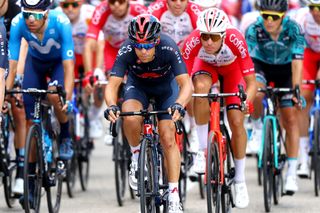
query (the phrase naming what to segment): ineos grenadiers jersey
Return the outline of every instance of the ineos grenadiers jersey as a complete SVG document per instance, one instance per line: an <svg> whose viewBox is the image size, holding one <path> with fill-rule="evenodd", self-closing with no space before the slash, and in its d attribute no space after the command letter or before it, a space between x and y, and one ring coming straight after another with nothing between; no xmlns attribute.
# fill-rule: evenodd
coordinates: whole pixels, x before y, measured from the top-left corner
<svg viewBox="0 0 320 213"><path fill-rule="evenodd" d="M50 10L49 13L46 28L41 42L36 36L36 35L30 32L21 13L19 14L13 19L11 28L9 45L10 57L11 60L18 60L19 56L20 48L20 42L22 37L27 41L29 45L28 52L31 56L38 59L42 61L63 60L74 60L74 46L72 38L72 31L70 22L66 15L61 12L53 10Z"/></svg>
<svg viewBox="0 0 320 213"><path fill-rule="evenodd" d="M167 0L159 0L149 5L148 9L148 13L152 14L160 20L162 28L162 33L169 35L180 47L183 43L184 39L196 28L196 22L199 14L201 10L199 6L190 2L187 6L186 10L179 16L174 16L172 12L168 9L167 4Z"/></svg>
<svg viewBox="0 0 320 213"><path fill-rule="evenodd" d="M194 30L185 41L184 46L182 50L182 54L184 59L186 63L189 74L191 74L192 68L196 57L216 67L221 67L229 65L239 59L238 62L243 76L248 75L254 73L254 70L252 62L248 52L247 46L244 38L242 34L237 29L230 26L226 31L225 39L219 52L215 55L206 53L204 48L202 46L200 39L200 34L199 30Z"/></svg>
<svg viewBox="0 0 320 213"><path fill-rule="evenodd" d="M3 22L3 18L1 16L0 19L0 68L4 69L5 71L5 76L7 76L8 67L7 46L6 30L5 26Z"/></svg>
<svg viewBox="0 0 320 213"><path fill-rule="evenodd" d="M155 48L155 55L154 59L150 62L146 63L142 63L138 58L129 38L124 43L120 48L118 52L117 58L115 62L111 72L111 76L124 77L124 76L128 70L128 76L142 83L147 84L152 84L165 81L169 82L176 76L187 73L186 67L181 55L178 47L174 41L171 38L164 34L161 34L160 38L160 42Z"/></svg>
<svg viewBox="0 0 320 213"><path fill-rule="evenodd" d="M128 37L128 26L131 20L136 16L143 13L146 13L147 10L145 6L139 4L135 4L129 5L129 13L125 17L120 20L115 18L112 14L107 1L103 1L102 3L97 6L93 14L86 37L98 40L99 33L102 29L104 35L105 41L109 43L113 47L118 49L122 44Z"/></svg>
<svg viewBox="0 0 320 213"><path fill-rule="evenodd" d="M282 22L282 29L279 36L277 41L272 40L270 34L265 30L262 17L258 17L257 22L250 25L246 32L246 39L248 46L249 53L251 57L259 60L265 63L278 65L291 63L292 59L303 59L304 48L305 44L305 40L300 27L296 22L292 20L288 17L285 17Z"/></svg>
<svg viewBox="0 0 320 213"><path fill-rule="evenodd" d="M9 39L10 30L11 24L12 19L18 14L21 12L20 1L21 0L8 0L8 7L7 11L3 16L4 20L4 24L6 28L7 34L7 39Z"/></svg>

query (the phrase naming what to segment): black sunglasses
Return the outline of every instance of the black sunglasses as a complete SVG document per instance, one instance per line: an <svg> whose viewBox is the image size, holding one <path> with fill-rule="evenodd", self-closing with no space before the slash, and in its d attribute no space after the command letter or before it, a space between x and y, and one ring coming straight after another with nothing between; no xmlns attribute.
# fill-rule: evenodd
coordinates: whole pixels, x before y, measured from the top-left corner
<svg viewBox="0 0 320 213"><path fill-rule="evenodd" d="M68 9L70 5L74 8L80 7L78 6L81 5L77 2L64 2L66 3L61 3L61 6L66 9L67 7Z"/></svg>

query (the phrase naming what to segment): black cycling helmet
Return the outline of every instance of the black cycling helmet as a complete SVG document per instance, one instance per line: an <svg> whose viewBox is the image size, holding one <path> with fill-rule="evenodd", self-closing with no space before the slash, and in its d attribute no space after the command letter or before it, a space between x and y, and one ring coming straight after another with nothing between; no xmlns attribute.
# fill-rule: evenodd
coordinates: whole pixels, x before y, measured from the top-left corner
<svg viewBox="0 0 320 213"><path fill-rule="evenodd" d="M266 10L269 11L286 12L288 9L288 0L257 0L261 2L258 3L259 10L266 11Z"/></svg>
<svg viewBox="0 0 320 213"><path fill-rule="evenodd" d="M159 38L161 26L160 22L155 16L148 14L141 14L132 19L129 25L128 30L129 38L134 42L140 43L154 41Z"/></svg>
<svg viewBox="0 0 320 213"><path fill-rule="evenodd" d="M48 9L52 2L52 0L21 0L21 7L24 9L37 9L42 10L44 11Z"/></svg>

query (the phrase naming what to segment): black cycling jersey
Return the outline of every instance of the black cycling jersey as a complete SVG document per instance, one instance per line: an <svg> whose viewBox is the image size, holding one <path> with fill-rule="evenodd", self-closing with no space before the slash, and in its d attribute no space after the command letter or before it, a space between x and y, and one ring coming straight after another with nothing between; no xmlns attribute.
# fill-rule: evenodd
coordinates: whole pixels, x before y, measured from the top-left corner
<svg viewBox="0 0 320 213"><path fill-rule="evenodd" d="M2 68L6 70L5 76L7 76L8 66L8 60L7 53L8 49L7 45L6 30L4 25L3 20L4 19L0 18L0 68Z"/></svg>
<svg viewBox="0 0 320 213"><path fill-rule="evenodd" d="M138 58L134 50L134 48L130 40L128 38L120 48L115 62L111 72L111 76L125 77L124 76L128 70L129 77L140 82L144 84L152 84L165 81L170 83L172 79L181 74L186 74L187 72L185 64L181 56L180 51L178 47L174 41L167 35L161 34L160 38L160 42L155 48L155 58L150 62L146 63L142 63Z"/></svg>
<svg viewBox="0 0 320 213"><path fill-rule="evenodd" d="M20 1L18 0L8 0L8 9L6 13L4 15L4 24L6 28L7 34L7 39L9 39L10 28L11 26L11 22L14 17L21 12Z"/></svg>

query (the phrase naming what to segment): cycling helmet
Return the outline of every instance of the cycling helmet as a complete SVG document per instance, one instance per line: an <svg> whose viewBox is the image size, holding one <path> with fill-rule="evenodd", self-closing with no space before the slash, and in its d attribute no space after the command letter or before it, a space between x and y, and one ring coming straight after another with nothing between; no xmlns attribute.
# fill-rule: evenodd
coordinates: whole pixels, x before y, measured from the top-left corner
<svg viewBox="0 0 320 213"><path fill-rule="evenodd" d="M146 42L155 41L159 38L161 26L160 21L154 16L150 14L141 14L132 19L129 25L128 30L129 37L133 42L142 43Z"/></svg>
<svg viewBox="0 0 320 213"><path fill-rule="evenodd" d="M309 5L312 4L320 5L320 0L309 0L308 3Z"/></svg>
<svg viewBox="0 0 320 213"><path fill-rule="evenodd" d="M224 11L217 8L210 8L201 12L198 18L197 23L197 29L202 33L222 33L226 31L228 24L229 26L229 21L228 17Z"/></svg>
<svg viewBox="0 0 320 213"><path fill-rule="evenodd" d="M52 0L21 0L21 7L24 9L33 9L46 10L48 9L52 2Z"/></svg>
<svg viewBox="0 0 320 213"><path fill-rule="evenodd" d="M288 0L260 0L259 7L260 10L265 11L269 11L286 12L288 9Z"/></svg>
<svg viewBox="0 0 320 213"><path fill-rule="evenodd" d="M198 5L203 8L218 7L220 7L221 3L221 0L192 0L190 1Z"/></svg>

